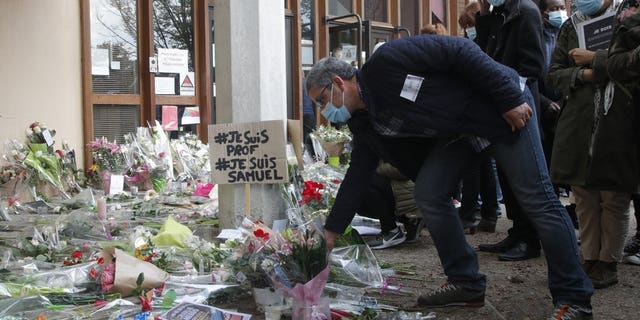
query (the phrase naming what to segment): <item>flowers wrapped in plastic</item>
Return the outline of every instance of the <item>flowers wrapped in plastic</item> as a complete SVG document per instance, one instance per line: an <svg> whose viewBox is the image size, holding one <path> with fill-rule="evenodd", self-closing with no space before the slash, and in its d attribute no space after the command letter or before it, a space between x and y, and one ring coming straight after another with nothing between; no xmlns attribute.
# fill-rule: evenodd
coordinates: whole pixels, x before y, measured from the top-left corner
<svg viewBox="0 0 640 320"><path fill-rule="evenodd" d="M106 194L110 189L111 174L122 174L127 168L123 151L116 142L110 142L105 138L103 137L90 142L87 145L93 155L94 163L97 165L102 183L102 188Z"/></svg>
<svg viewBox="0 0 640 320"><path fill-rule="evenodd" d="M126 135L125 139L127 143L129 151L127 157L131 167L125 179L130 183L148 189L150 186L156 193L162 194L168 181L173 180L173 160L169 140L158 121L155 126L150 128L138 128L135 135Z"/></svg>
<svg viewBox="0 0 640 320"><path fill-rule="evenodd" d="M314 225L310 225L303 229L286 229L278 233L260 224L254 224L246 219L242 226L249 230L253 230L252 234L263 246L255 250L255 254L258 258L259 266L268 276L275 287L281 290L287 295L293 298L292 319L330 319L330 314L328 302L321 298L323 290L329 275L328 258L325 240L322 233Z"/></svg>
<svg viewBox="0 0 640 320"><path fill-rule="evenodd" d="M311 134L311 136L316 154L320 160L324 160L324 156L328 156L328 160L329 164L336 167L340 165L339 158L343 151L346 143L351 140L351 134L348 127L344 126L340 129L337 129L331 126L324 126L320 125ZM320 144L321 148L317 148L317 144Z"/></svg>
<svg viewBox="0 0 640 320"><path fill-rule="evenodd" d="M211 168L209 158L209 150L208 145L204 144L194 134L188 133L176 139L171 141L171 145L174 152L174 157L176 160L176 170L178 173L180 179L186 179L193 182L208 182L210 179Z"/></svg>

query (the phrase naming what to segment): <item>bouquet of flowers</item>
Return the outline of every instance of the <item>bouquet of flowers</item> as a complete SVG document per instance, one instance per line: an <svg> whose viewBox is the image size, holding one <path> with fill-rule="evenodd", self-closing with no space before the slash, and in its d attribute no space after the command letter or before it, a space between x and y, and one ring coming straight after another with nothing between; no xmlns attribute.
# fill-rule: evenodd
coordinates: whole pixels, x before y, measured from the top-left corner
<svg viewBox="0 0 640 320"><path fill-rule="evenodd" d="M168 181L173 179L173 162L168 137L157 122L155 129L139 128L135 135L130 134L125 136L129 151L127 154L127 159L130 165L131 169L127 175L127 180L129 183L142 185L146 190L150 185L156 193L162 193Z"/></svg>
<svg viewBox="0 0 640 320"><path fill-rule="evenodd" d="M51 146L54 144L54 140L52 139L55 135L57 131L48 129L44 123L36 121L29 126L30 127L26 129L26 133L29 144L44 144L47 146Z"/></svg>
<svg viewBox="0 0 640 320"><path fill-rule="evenodd" d="M210 174L211 170L210 166L208 145L204 144L194 134L188 133L176 139L171 141L171 145L174 152L174 156L176 160L176 169L180 178L184 178L195 182L208 182L210 179Z"/></svg>
<svg viewBox="0 0 640 320"><path fill-rule="evenodd" d="M337 129L331 126L324 126L320 125L311 134L312 140L314 144L314 150L321 160L325 155L318 150L322 149L328 156L330 165L335 166L339 166L339 158L343 151L346 143L351 140L351 134L347 126L345 126L341 129ZM320 144L321 148L316 148L318 143Z"/></svg>
<svg viewBox="0 0 640 320"><path fill-rule="evenodd" d="M88 142L88 147L92 153L94 162L97 166L97 173L98 171L102 182L102 187L105 193L109 193L110 185L111 175L123 173L126 169L125 157L122 148L115 142L110 142L104 137Z"/></svg>
<svg viewBox="0 0 640 320"><path fill-rule="evenodd" d="M247 247L251 255L250 262L257 270L261 270L268 278L275 288L279 289L294 299L292 319L330 319L327 301L320 299L329 274L328 261L328 255L324 238L322 232L312 224L303 229L286 229L279 233L265 226L260 222L255 223L245 218L242 225L243 232L248 235Z"/></svg>

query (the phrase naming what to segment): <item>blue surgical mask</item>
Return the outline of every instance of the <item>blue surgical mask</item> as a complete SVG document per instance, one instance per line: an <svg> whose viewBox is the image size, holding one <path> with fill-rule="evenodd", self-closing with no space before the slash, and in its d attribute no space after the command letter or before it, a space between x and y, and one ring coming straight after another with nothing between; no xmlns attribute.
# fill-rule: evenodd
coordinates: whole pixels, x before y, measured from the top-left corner
<svg viewBox="0 0 640 320"><path fill-rule="evenodd" d="M505 2L505 0L487 0L489 4L490 4L495 7L497 7L502 6Z"/></svg>
<svg viewBox="0 0 640 320"><path fill-rule="evenodd" d="M475 40L476 36L477 36L476 32L476 28L475 27L472 27L465 29L466 34L468 39L473 40L471 41Z"/></svg>
<svg viewBox="0 0 640 320"><path fill-rule="evenodd" d="M576 0L576 6L578 10L585 14L590 16L595 14L599 11L603 4L603 0Z"/></svg>
<svg viewBox="0 0 640 320"><path fill-rule="evenodd" d="M348 121L351 117L351 115L344 104L344 90L342 93L342 98L343 104L341 107L337 107L332 103L333 95L333 86L332 84L331 93L331 101L327 103L326 107L320 112L326 120L330 122L335 123L343 123Z"/></svg>
<svg viewBox="0 0 640 320"><path fill-rule="evenodd" d="M566 11L567 10L556 10L558 11L553 11L548 13L548 19L549 23L557 28L560 28L561 26L568 18Z"/></svg>

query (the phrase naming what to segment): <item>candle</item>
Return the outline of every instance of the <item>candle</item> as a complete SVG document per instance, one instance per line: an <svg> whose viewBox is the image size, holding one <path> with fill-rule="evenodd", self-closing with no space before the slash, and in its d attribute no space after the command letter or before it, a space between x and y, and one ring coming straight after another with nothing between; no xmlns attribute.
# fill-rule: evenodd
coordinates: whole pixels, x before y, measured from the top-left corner
<svg viewBox="0 0 640 320"><path fill-rule="evenodd" d="M106 200L104 197L100 197L97 201L97 214L100 221L105 221L106 219L107 206L106 205Z"/></svg>

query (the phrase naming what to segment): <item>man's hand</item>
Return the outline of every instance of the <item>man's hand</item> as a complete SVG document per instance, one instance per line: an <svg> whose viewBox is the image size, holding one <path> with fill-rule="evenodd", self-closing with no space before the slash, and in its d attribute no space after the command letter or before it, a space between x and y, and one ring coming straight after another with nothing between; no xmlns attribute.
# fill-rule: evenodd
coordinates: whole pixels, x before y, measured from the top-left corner
<svg viewBox="0 0 640 320"><path fill-rule="evenodd" d="M513 132L524 127L529 119L532 117L533 112L531 108L527 103L523 103L517 107L510 110L502 114L503 117L511 127Z"/></svg>
<svg viewBox="0 0 640 320"><path fill-rule="evenodd" d="M569 51L569 57L573 59L575 63L579 66L584 66L591 65L592 62L595 55L595 52L580 48L574 48Z"/></svg>
<svg viewBox="0 0 640 320"><path fill-rule="evenodd" d="M327 247L327 251L330 252L331 252L335 245L335 241L338 234L329 230L325 229L324 231L325 239Z"/></svg>
<svg viewBox="0 0 640 320"><path fill-rule="evenodd" d="M480 11L479 11L481 15L485 15L485 14L489 13L490 5L488 1L486 0L479 0L480 7Z"/></svg>
<svg viewBox="0 0 640 320"><path fill-rule="evenodd" d="M545 112L545 117L548 118L555 118L560 111L561 109L560 105L557 103L552 101L549 104L546 108Z"/></svg>

